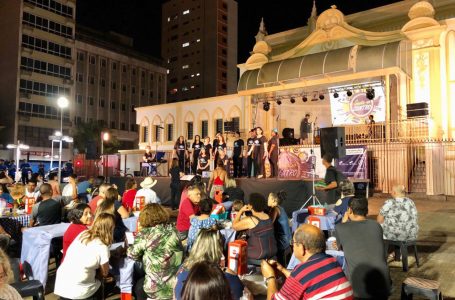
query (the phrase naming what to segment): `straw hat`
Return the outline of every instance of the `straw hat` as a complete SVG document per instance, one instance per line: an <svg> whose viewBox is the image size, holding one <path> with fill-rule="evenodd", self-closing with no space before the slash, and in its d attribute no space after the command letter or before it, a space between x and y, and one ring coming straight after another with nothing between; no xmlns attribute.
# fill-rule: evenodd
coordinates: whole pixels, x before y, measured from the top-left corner
<svg viewBox="0 0 455 300"><path fill-rule="evenodd" d="M157 182L157 180L156 180L151 177L146 177L140 184L141 187L144 188L152 188Z"/></svg>

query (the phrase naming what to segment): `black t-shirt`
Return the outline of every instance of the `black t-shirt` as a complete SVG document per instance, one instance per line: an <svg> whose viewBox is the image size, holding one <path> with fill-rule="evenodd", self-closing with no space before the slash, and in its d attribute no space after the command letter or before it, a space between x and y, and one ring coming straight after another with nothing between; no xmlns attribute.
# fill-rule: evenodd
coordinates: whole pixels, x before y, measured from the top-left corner
<svg viewBox="0 0 455 300"><path fill-rule="evenodd" d="M253 151L254 151L254 156L257 158L263 159L262 158L264 154L264 143L268 142L267 141L267 138L264 136L259 137L261 138L255 138L254 141L254 145L255 147Z"/></svg>
<svg viewBox="0 0 455 300"><path fill-rule="evenodd" d="M209 161L209 156L207 154L204 156L199 156L198 161L199 159L199 164L202 169L206 167L209 162L208 159Z"/></svg>
<svg viewBox="0 0 455 300"><path fill-rule="evenodd" d="M337 181L337 171L335 167L333 166L329 166L331 167L327 168L324 180L326 184L327 185L328 185L332 182Z"/></svg>
<svg viewBox="0 0 455 300"><path fill-rule="evenodd" d="M274 149L272 151L271 155L274 156L278 156L278 136L274 135L269 141L268 146L268 151L270 151L272 145L275 145Z"/></svg>
<svg viewBox="0 0 455 300"><path fill-rule="evenodd" d="M219 144L219 140L218 139L214 139L212 145L213 143L213 151L215 151Z"/></svg>
<svg viewBox="0 0 455 300"><path fill-rule="evenodd" d="M169 172L171 175L171 184L176 184L180 183L180 171L179 167L173 167L175 168L171 168Z"/></svg>
<svg viewBox="0 0 455 300"><path fill-rule="evenodd" d="M36 216L37 223L41 226L61 223L62 215L61 216L62 211L62 207L61 207L60 203L52 199L47 199L49 200L44 200L38 203L38 210Z"/></svg>
<svg viewBox="0 0 455 300"><path fill-rule="evenodd" d="M244 191L239 187L228 187L230 188L226 188L224 192L228 197L226 200L227 201L244 200Z"/></svg>
<svg viewBox="0 0 455 300"><path fill-rule="evenodd" d="M211 155L212 146L210 143L206 145L204 144L203 146L206 151L206 155L208 156L208 159L210 159Z"/></svg>
<svg viewBox="0 0 455 300"><path fill-rule="evenodd" d="M233 147L234 147L233 151L233 155L237 157L241 155L242 154L241 152L242 148L244 145L244 141L241 139L237 139L239 140L234 141Z"/></svg>
<svg viewBox="0 0 455 300"><path fill-rule="evenodd" d="M153 155L150 151L149 153L145 152L143 156L144 156L147 162L149 162L153 160Z"/></svg>
<svg viewBox="0 0 455 300"><path fill-rule="evenodd" d="M195 143L197 142L193 142L192 147L192 149L194 149L193 153L193 157L198 157L201 149L203 147L203 143L201 142Z"/></svg>
<svg viewBox="0 0 455 300"><path fill-rule="evenodd" d="M342 247L347 265L347 275L350 282L356 298L385 299L390 294L391 284L391 279L384 253L385 253L382 227L375 221L369 219L364 221L353 221L337 224L335 228L336 232L337 245Z"/></svg>
<svg viewBox="0 0 455 300"><path fill-rule="evenodd" d="M176 149L177 154L179 157L183 157L185 153L186 147L186 146L185 142L179 143L181 142L177 142L174 147L175 151Z"/></svg>
<svg viewBox="0 0 455 300"><path fill-rule="evenodd" d="M252 146L253 148L254 142L255 139L253 138L248 138L247 141L247 145L248 149L247 149L249 152Z"/></svg>

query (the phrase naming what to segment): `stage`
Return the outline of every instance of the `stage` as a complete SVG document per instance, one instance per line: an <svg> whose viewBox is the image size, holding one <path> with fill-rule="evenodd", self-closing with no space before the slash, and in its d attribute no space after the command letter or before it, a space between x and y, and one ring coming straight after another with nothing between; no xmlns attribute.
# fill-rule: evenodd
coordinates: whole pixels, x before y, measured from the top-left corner
<svg viewBox="0 0 455 300"><path fill-rule="evenodd" d="M252 193L262 193L266 198L270 192L278 192L283 189L287 194L287 199L282 205L289 215L294 211L300 208L312 194L312 180L291 180L270 178L270 179L242 178L236 180L237 184L245 193L246 200L248 200L249 195ZM153 188L153 189L161 200L163 205L170 206L170 177L153 177L157 180L157 184ZM316 191L316 195L321 203L333 204L336 200L328 201L329 197L333 199L336 197L329 195L335 191L328 192L320 191ZM117 185L121 194L123 194L125 179L125 177L109 177L110 183ZM135 177L135 179L138 183L138 188L140 188L139 184L144 179L141 177ZM181 181L182 189L189 181ZM208 183L208 179L205 179Z"/></svg>

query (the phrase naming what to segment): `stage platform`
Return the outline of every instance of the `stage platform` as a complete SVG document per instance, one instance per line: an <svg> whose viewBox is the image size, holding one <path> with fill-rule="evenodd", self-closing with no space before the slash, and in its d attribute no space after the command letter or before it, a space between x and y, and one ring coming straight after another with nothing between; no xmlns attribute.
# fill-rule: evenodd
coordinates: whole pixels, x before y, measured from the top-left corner
<svg viewBox="0 0 455 300"><path fill-rule="evenodd" d="M270 179L241 178L236 180L237 184L245 193L246 201L251 193L260 193L267 197L272 192L276 193L282 190L286 191L287 195L287 201L282 204L288 214L290 214L301 207L312 194L312 180L291 180L268 178ZM154 177L157 181L157 183L153 188L161 200L163 205L170 206L170 198L171 194L170 189L170 177ZM328 192L320 191L316 191L316 195L321 203L333 204L336 200L327 200L336 198L332 195L335 191ZM110 177L110 183L115 183L118 187L120 193L123 193L126 177ZM140 188L139 184L144 179L141 177L135 177L135 179L138 183L138 188ZM182 188L189 182L187 181L182 181ZM208 179L205 179L208 183Z"/></svg>

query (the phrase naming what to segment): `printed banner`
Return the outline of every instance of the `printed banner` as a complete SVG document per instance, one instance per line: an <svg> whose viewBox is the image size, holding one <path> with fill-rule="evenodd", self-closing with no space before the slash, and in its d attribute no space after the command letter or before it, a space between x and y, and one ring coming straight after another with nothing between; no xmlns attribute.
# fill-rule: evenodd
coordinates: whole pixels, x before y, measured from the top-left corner
<svg viewBox="0 0 455 300"><path fill-rule="evenodd" d="M358 179L368 179L368 168L367 161L368 163L367 154L367 150L366 146L352 146L346 148L346 156L340 159L336 160L335 167L340 171L347 177L350 177Z"/></svg>

